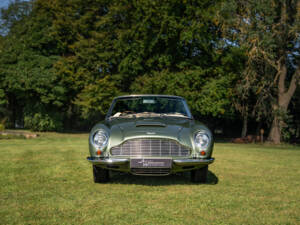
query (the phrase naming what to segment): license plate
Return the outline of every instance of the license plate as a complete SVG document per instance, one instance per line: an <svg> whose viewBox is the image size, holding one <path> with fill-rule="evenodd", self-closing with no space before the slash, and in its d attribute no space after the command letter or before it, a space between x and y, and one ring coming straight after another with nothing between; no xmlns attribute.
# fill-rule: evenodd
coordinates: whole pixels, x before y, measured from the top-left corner
<svg viewBox="0 0 300 225"><path fill-rule="evenodd" d="M172 163L172 159L131 159L130 162L130 167L133 168L171 168Z"/></svg>

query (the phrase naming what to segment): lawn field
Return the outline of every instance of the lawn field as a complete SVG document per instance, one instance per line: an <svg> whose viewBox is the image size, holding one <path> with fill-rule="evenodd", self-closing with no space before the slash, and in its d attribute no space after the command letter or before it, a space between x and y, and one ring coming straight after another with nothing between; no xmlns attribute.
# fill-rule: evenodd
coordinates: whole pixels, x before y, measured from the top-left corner
<svg viewBox="0 0 300 225"><path fill-rule="evenodd" d="M66 134L46 133L35 139L20 139L0 140L0 224L89 224L93 225L98 224L252 224L300 224L300 147L288 146L243 145L224 143L215 143L214 156L216 160L209 168L208 184L194 184L189 181L189 174L177 175L165 177L141 177L114 173L110 183L104 184L93 184L91 165L85 160L88 153L88 147L87 134Z"/></svg>

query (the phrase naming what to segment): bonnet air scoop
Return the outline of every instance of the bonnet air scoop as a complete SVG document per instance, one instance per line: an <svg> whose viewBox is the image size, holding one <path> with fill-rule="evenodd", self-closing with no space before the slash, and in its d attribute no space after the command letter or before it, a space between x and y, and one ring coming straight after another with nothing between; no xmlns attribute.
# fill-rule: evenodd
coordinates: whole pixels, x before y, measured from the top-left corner
<svg viewBox="0 0 300 225"><path fill-rule="evenodd" d="M164 127L167 125L165 124L160 122L154 121L137 121L136 123L136 127L148 126L157 127Z"/></svg>

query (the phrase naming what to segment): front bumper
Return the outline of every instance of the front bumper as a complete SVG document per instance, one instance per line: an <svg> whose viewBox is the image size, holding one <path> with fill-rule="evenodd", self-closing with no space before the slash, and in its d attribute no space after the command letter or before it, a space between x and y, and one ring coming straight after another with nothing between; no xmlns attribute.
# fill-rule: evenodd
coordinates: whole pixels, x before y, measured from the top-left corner
<svg viewBox="0 0 300 225"><path fill-rule="evenodd" d="M101 158L91 157L87 157L87 160L90 162L94 165L120 165L124 164L129 163L129 159L123 159L107 158Z"/></svg>
<svg viewBox="0 0 300 225"><path fill-rule="evenodd" d="M211 159L177 159L173 160L173 163L177 164L175 165L185 166L202 165L206 165L210 164L214 162L214 158L209 158Z"/></svg>
<svg viewBox="0 0 300 225"><path fill-rule="evenodd" d="M96 165L120 165L129 164L130 160L131 159L127 159L109 158L101 158L91 157L87 157L87 160L93 164ZM193 166L206 165L210 164L214 162L214 158L209 158L211 159L174 159L172 163L178 166Z"/></svg>

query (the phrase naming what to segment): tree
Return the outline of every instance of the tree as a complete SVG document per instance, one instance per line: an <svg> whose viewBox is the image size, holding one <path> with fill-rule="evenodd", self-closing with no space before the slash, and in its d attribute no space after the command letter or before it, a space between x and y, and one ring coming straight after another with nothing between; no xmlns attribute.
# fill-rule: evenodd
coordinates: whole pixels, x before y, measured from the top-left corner
<svg viewBox="0 0 300 225"><path fill-rule="evenodd" d="M152 83L146 84L146 80L156 83L155 79L162 79L167 81L170 77L174 77L181 87L185 85L186 92L194 92L193 99L197 101L199 111L200 99L194 97L199 95L196 92L204 88L198 80L208 80L216 76L221 76L219 72L213 72L215 65L221 61L222 56L216 52L216 42L219 37L218 26L213 19L215 8L214 2L208 1L196 1L188 2L180 0L174 1L151 1L147 0L137 1L92 1L87 4L83 1L66 1L56 0L55 18L52 29L56 39L60 41L65 53L62 58L56 65L59 74L74 87L72 94L74 104L79 107L84 117L92 114L102 116L109 106L108 102L114 94L137 92L143 91L138 87L140 82L145 82L143 90L148 90ZM179 80L188 77L182 74L190 74L187 80ZM231 83L221 79L221 83ZM219 115L219 111L210 111ZM197 81L192 84L189 80ZM220 66L217 70L222 70ZM220 82L216 82L217 86Z"/></svg>
<svg viewBox="0 0 300 225"><path fill-rule="evenodd" d="M65 99L65 88L61 85L61 81L55 72L53 65L58 59L56 43L49 35L49 29L51 22L51 14L44 11L36 5L31 9L30 7L26 8L24 4L31 4L31 2L21 2L17 1L9 6L7 10L3 9L2 14L6 21L8 33L3 38L3 47L0 56L0 88L4 90L4 94L8 100L7 109L10 113L10 125L15 126L16 122L22 123L25 117L34 118L36 114L40 114L40 118L47 118L51 117L56 121L57 127L62 127L62 121L63 117L56 117L58 111L63 111ZM24 14L24 7L30 11ZM52 130L57 128L51 127Z"/></svg>
<svg viewBox="0 0 300 225"><path fill-rule="evenodd" d="M296 0L276 0L245 1L241 0L224 2L221 12L225 19L224 27L226 31L226 38L235 44L246 49L246 53L248 58L243 76L245 91L251 90L255 95L256 99L253 110L258 117L271 118L271 126L269 134L269 140L275 143L280 143L281 137L281 132L284 125L284 119L288 112L288 107L298 85L299 85L300 69L299 59L300 39L299 29L300 21L300 2Z"/></svg>
<svg viewBox="0 0 300 225"><path fill-rule="evenodd" d="M235 118L235 111L232 104L235 97L234 90L234 85L239 78L239 71L241 70L243 63L243 52L236 48L232 48L220 51L220 53L215 52L211 65L203 68L197 67L189 70L185 70L177 72L173 72L166 70L145 75L137 78L131 87L132 92L137 93L168 94L182 96L187 100L193 113L196 118L207 118L215 120L220 118L227 119Z"/></svg>
<svg viewBox="0 0 300 225"><path fill-rule="evenodd" d="M13 0L9 5L8 8L1 8L0 11L1 18L0 23L0 34L2 35L7 35L11 28L15 26L15 24L21 21L22 19L30 14L32 10L32 1Z"/></svg>

